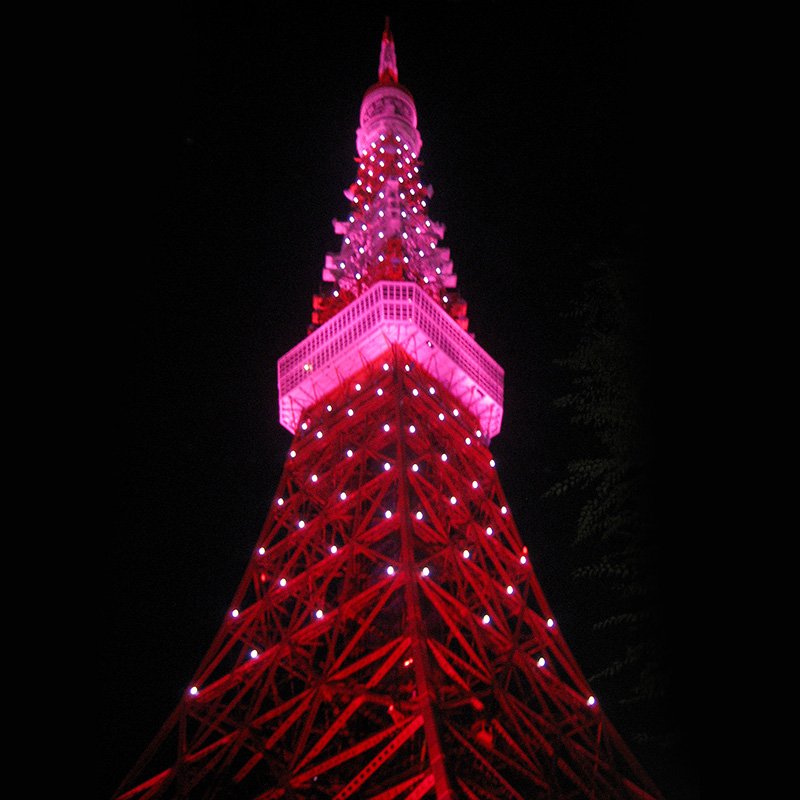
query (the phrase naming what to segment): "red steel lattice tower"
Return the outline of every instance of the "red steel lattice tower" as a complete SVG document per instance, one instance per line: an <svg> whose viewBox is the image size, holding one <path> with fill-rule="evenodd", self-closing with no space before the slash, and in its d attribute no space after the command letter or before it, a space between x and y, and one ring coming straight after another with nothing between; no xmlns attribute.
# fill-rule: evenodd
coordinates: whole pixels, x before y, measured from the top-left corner
<svg viewBox="0 0 800 800"><path fill-rule="evenodd" d="M183 699L117 794L120 800L166 797L327 799L502 798L650 798L659 796L604 715L555 624L505 500L488 444L501 427L504 372L469 335L464 301L459 297L448 251L440 245L444 227L427 217L429 190L419 179L420 140L413 97L398 82L394 44L387 25L382 41L378 82L364 94L357 137L357 180L345 193L352 204L349 219L334 224L343 241L340 253L328 255L308 337L278 361L281 423L294 434L278 490L231 609Z"/></svg>

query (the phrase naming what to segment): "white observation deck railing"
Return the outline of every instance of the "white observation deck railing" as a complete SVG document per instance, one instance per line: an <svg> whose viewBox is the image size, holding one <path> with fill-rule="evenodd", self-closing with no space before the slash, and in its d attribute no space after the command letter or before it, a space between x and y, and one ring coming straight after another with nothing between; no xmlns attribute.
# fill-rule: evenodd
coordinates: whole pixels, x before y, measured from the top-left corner
<svg viewBox="0 0 800 800"><path fill-rule="evenodd" d="M381 281L336 314L278 360L278 387L281 424L294 434L304 409L310 407L341 382L387 350L392 343L398 343L411 358L434 377L478 417L483 432L490 438L499 433L502 417L504 371L448 314L414 282Z"/></svg>

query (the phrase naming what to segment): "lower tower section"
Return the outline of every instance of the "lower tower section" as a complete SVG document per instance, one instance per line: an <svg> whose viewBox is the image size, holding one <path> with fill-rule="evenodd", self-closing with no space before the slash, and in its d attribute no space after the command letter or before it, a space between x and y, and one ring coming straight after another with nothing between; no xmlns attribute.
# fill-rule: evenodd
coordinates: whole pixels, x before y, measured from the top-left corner
<svg viewBox="0 0 800 800"><path fill-rule="evenodd" d="M118 796L127 800L161 797L320 800L415 798L516 798L649 798L657 795L604 716L560 634L508 508L479 417L396 342L342 380L300 415L277 493L243 579L219 633L177 709Z"/></svg>

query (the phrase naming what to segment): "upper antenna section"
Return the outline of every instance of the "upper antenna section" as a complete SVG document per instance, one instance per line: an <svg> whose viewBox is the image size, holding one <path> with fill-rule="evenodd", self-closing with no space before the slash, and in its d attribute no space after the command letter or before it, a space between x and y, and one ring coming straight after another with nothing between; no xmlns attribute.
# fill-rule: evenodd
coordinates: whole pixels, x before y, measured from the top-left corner
<svg viewBox="0 0 800 800"><path fill-rule="evenodd" d="M363 155L368 149L371 143L383 135L393 137L398 135L411 144L414 152L418 154L422 145L421 138L416 128L417 122L416 108L411 93L398 82L398 74L394 40L389 27L388 16L382 38L378 72L379 80L368 89L362 102L359 120L360 124L357 134L357 148L359 155Z"/></svg>
<svg viewBox="0 0 800 800"><path fill-rule="evenodd" d="M379 65L379 83L398 83L398 73L394 43L389 24L389 18L387 15L385 29L383 33Z"/></svg>

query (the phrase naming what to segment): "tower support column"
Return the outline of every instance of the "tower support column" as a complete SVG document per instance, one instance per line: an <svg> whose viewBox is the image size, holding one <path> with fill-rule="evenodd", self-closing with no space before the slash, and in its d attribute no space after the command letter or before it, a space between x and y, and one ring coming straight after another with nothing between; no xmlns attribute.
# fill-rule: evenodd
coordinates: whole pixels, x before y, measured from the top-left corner
<svg viewBox="0 0 800 800"><path fill-rule="evenodd" d="M398 509L400 517L401 560L404 579L408 625L418 702L423 721L424 734L429 753L429 758L437 800L456 800L445 765L434 708L436 700L431 690L430 671L424 621L421 612L418 582L419 577L414 550L414 536L409 499L408 469L405 439L406 431L403 405L404 401L403 376L398 368L397 345L393 345L393 365L396 419L398 435L397 449L398 485Z"/></svg>

